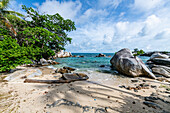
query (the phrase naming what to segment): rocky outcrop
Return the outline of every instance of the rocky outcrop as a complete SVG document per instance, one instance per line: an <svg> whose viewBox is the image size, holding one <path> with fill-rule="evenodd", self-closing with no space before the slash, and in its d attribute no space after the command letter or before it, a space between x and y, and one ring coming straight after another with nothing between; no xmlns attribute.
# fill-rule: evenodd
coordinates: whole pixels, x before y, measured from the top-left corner
<svg viewBox="0 0 170 113"><path fill-rule="evenodd" d="M66 73L62 75L62 78L66 80L86 80L90 78L86 75L87 74L82 73Z"/></svg>
<svg viewBox="0 0 170 113"><path fill-rule="evenodd" d="M61 64L53 60L47 60L48 63L52 65Z"/></svg>
<svg viewBox="0 0 170 113"><path fill-rule="evenodd" d="M64 67L62 68L58 69L54 72L59 73L63 74L62 75L61 79L66 80L77 80L75 81L82 80L86 80L90 78L85 74L83 73L70 73L76 69L69 67Z"/></svg>
<svg viewBox="0 0 170 113"><path fill-rule="evenodd" d="M71 56L74 57L78 57L75 55Z"/></svg>
<svg viewBox="0 0 170 113"><path fill-rule="evenodd" d="M107 56L101 53L95 57L105 57Z"/></svg>
<svg viewBox="0 0 170 113"><path fill-rule="evenodd" d="M32 60L32 64L28 64L25 66L30 67L34 67L45 66L54 65L61 64L53 60L47 60L43 58L41 58L39 62L38 60L37 62Z"/></svg>
<svg viewBox="0 0 170 113"><path fill-rule="evenodd" d="M129 49L125 48L121 50L116 53L110 61L110 62L115 69L119 72L126 75L133 77L143 76L147 76L155 79L156 78L152 72L150 72L150 71L142 61L140 58L136 57L134 57L132 53Z"/></svg>
<svg viewBox="0 0 170 113"><path fill-rule="evenodd" d="M46 59L42 58L40 60L41 65L42 64L47 64L48 62Z"/></svg>
<svg viewBox="0 0 170 113"><path fill-rule="evenodd" d="M152 68L152 72L157 74L162 75L165 77L170 78L170 67L159 65L154 65Z"/></svg>
<svg viewBox="0 0 170 113"><path fill-rule="evenodd" d="M64 52L62 49L60 52L56 53L57 54L53 57L56 58L61 58L72 57L72 56L71 52Z"/></svg>
<svg viewBox="0 0 170 113"><path fill-rule="evenodd" d="M8 75L4 80L7 81L22 81L22 79L27 78L29 78L38 77L42 75L42 71L39 69L33 68L35 69L26 69L28 68L25 69L21 70L23 69L19 70L18 70Z"/></svg>
<svg viewBox="0 0 170 113"><path fill-rule="evenodd" d="M66 73L71 73L71 71L66 69L60 68L58 69L54 72L63 74Z"/></svg>
<svg viewBox="0 0 170 113"><path fill-rule="evenodd" d="M170 66L170 58L165 59L161 58L155 58L151 60L152 62L156 64L163 65Z"/></svg>
<svg viewBox="0 0 170 113"><path fill-rule="evenodd" d="M147 62L147 63L151 69L153 73L158 74L156 75L161 75L168 78L170 77L170 59L168 55L163 54L159 53L154 53L156 54L153 54Z"/></svg>
<svg viewBox="0 0 170 113"><path fill-rule="evenodd" d="M64 66L63 69L66 69L71 71L75 71L76 69L69 67Z"/></svg>
<svg viewBox="0 0 170 113"><path fill-rule="evenodd" d="M66 73L72 73L70 72L76 70L76 69L69 67L64 67L62 68L56 69L56 71L54 72L63 74Z"/></svg>
<svg viewBox="0 0 170 113"><path fill-rule="evenodd" d="M150 60L157 58L161 58L164 59L169 58L169 56L165 54L157 53L155 53L151 55Z"/></svg>
<svg viewBox="0 0 170 113"><path fill-rule="evenodd" d="M156 53L165 54L169 56L170 58L170 52L162 51L154 51L152 52L147 52L143 54L139 55L142 56L149 56L149 57Z"/></svg>
<svg viewBox="0 0 170 113"><path fill-rule="evenodd" d="M60 64L58 62L51 60L47 60L43 58L41 60L40 58L40 63L39 64L43 66L53 65Z"/></svg>
<svg viewBox="0 0 170 113"><path fill-rule="evenodd" d="M85 56L80 55L79 58L83 58Z"/></svg>

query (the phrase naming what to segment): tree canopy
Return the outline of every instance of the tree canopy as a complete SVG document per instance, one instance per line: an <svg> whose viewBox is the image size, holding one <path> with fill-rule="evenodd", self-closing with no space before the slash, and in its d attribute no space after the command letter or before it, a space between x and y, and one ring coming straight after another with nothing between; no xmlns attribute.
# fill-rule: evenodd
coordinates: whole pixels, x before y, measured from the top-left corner
<svg viewBox="0 0 170 113"><path fill-rule="evenodd" d="M145 53L142 49L140 50L137 48L135 48L133 52L132 52L134 56L137 56Z"/></svg>
<svg viewBox="0 0 170 113"><path fill-rule="evenodd" d="M25 61L31 60L35 60L38 61L42 58L48 58L55 55L55 52L57 52L61 50L64 50L65 45L72 42L71 41L72 39L68 36L67 32L72 32L70 31L76 30L74 22L68 19L66 19L66 20L57 13L53 15L44 14L40 14L35 10L32 7L28 8L24 5L22 7L27 13L27 18L29 18L29 21L15 16L16 15L6 15L5 18L7 18L10 23L15 31L17 35L14 35L10 34L14 31L9 30L7 26L3 25L1 26L0 30L4 31L0 34L1 39L2 39L0 43L5 43L5 45L1 46L0 47L1 48L0 55L0 60L2 60L7 63L6 57L9 61L13 59L10 59L14 53L15 52L11 52L11 54L7 54L5 55L1 53L6 49L1 49L9 45L13 44L13 46L8 46L10 47L5 50L12 49L11 51L15 51L14 48L17 48L18 50L17 54L21 56L17 56L15 55L12 57L22 57L23 59L12 62L10 63L14 64L13 66L10 64L12 67L8 67L7 71L11 68L16 66L17 65L23 64L28 62L23 62L25 58ZM0 65L0 67L5 67L4 65ZM4 68L0 70L0 71L4 70ZM21 62L19 61L23 60L21 64Z"/></svg>

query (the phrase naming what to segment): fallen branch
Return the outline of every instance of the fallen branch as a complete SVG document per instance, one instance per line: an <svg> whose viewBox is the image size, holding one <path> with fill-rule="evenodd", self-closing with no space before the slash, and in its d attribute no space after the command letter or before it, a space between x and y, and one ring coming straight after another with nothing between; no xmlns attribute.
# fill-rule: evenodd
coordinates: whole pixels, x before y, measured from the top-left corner
<svg viewBox="0 0 170 113"><path fill-rule="evenodd" d="M46 80L32 79L25 79L24 83L45 83L49 84L54 83L68 83L76 81L81 81L86 79L81 79L77 80L79 79L65 80Z"/></svg>

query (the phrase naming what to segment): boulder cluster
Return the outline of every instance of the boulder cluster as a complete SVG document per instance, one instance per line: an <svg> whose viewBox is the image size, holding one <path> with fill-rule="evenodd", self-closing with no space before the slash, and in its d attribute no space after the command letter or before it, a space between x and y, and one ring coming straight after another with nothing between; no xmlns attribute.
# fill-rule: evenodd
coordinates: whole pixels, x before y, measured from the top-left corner
<svg viewBox="0 0 170 113"><path fill-rule="evenodd" d="M25 65L28 67L32 67L45 66L53 65L59 64L61 64L53 60L47 60L43 58L41 58L40 61L36 62L37 61L32 60L32 64Z"/></svg>
<svg viewBox="0 0 170 113"><path fill-rule="evenodd" d="M152 54L150 58L147 62L147 63L151 69L154 74L159 75L170 78L170 55L169 54L165 55L167 54L157 53L153 53L155 54Z"/></svg>
<svg viewBox="0 0 170 113"><path fill-rule="evenodd" d="M71 52L64 52L63 50L55 54L56 55L52 58L61 58L72 57L72 56Z"/></svg>
<svg viewBox="0 0 170 113"><path fill-rule="evenodd" d="M111 65L112 63L112 67L114 67L118 72L128 76L133 77L145 76L150 77L156 79L155 75L151 72L143 62L141 59L136 56L133 56L132 52L129 49L125 48L123 49L122 49L115 54L110 61Z"/></svg>
<svg viewBox="0 0 170 113"><path fill-rule="evenodd" d="M43 66L54 65L59 64L59 63L53 60L47 60L43 58L41 59L40 60L40 64Z"/></svg>
<svg viewBox="0 0 170 113"><path fill-rule="evenodd" d="M143 76L147 76L156 79L156 76L163 76L169 78L170 78L170 55L169 53L165 54L157 52L150 52L145 56L150 56L150 58L145 65L141 59L136 56L133 56L132 52L129 49L125 48L123 49L122 49L115 54L110 61L110 64L111 62L113 68L114 68L120 73L124 74L128 76L134 77ZM142 56L144 56L143 54Z"/></svg>
<svg viewBox="0 0 170 113"><path fill-rule="evenodd" d="M55 73L56 72L57 73L61 73L62 75L62 79L67 80L87 80L89 78L86 74L82 73L71 73L76 70L76 69L69 67L64 67L62 68L56 69Z"/></svg>

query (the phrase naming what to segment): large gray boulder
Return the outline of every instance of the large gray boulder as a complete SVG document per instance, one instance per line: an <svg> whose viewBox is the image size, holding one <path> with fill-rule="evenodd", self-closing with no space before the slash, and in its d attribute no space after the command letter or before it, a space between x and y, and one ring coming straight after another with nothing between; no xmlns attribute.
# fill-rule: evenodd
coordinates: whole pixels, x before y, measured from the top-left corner
<svg viewBox="0 0 170 113"><path fill-rule="evenodd" d="M42 58L41 57L40 62L41 64L48 63L48 61L46 59Z"/></svg>
<svg viewBox="0 0 170 113"><path fill-rule="evenodd" d="M157 74L162 75L165 77L170 78L170 67L159 65L153 65L152 70L152 72Z"/></svg>
<svg viewBox="0 0 170 113"><path fill-rule="evenodd" d="M122 49L116 53L110 61L110 63L111 63L113 67L115 67L117 71L121 73L132 77L145 76L146 76L156 79L156 78L152 72L150 72L150 71L142 61L140 58L136 57L134 57L132 53L129 49L125 48L123 49Z"/></svg>
<svg viewBox="0 0 170 113"><path fill-rule="evenodd" d="M166 54L167 55L170 57L170 52L162 51L154 51L152 52L147 52L143 54L139 55L142 56L149 56L149 57L156 53Z"/></svg>
<svg viewBox="0 0 170 113"><path fill-rule="evenodd" d="M169 56L165 54L157 53L155 53L151 55L150 60L154 59L155 58L163 58L164 59L169 58Z"/></svg>
<svg viewBox="0 0 170 113"><path fill-rule="evenodd" d="M170 54L170 53L167 53L165 54L169 56L170 59Z"/></svg>
<svg viewBox="0 0 170 113"><path fill-rule="evenodd" d="M147 63L152 70L153 73L161 75L165 77L168 77L169 79L170 75L170 59L168 55L159 53L154 53L147 62Z"/></svg>
<svg viewBox="0 0 170 113"><path fill-rule="evenodd" d="M87 74L82 73L64 73L62 76L63 79L68 80L86 80L90 78L86 75Z"/></svg>
<svg viewBox="0 0 170 113"><path fill-rule="evenodd" d="M159 58L155 58L151 60L154 64L165 65L166 66L170 66L170 58L165 59Z"/></svg>

